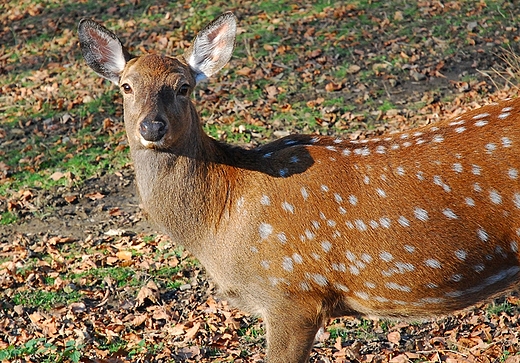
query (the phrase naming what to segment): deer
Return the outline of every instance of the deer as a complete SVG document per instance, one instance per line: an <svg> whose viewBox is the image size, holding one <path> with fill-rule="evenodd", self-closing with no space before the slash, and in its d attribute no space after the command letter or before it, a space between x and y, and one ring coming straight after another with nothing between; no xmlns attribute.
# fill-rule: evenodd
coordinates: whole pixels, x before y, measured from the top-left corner
<svg viewBox="0 0 520 363"><path fill-rule="evenodd" d="M123 96L124 121L141 205L153 225L195 255L219 289L220 295L239 308L261 317L266 329L266 360L271 363L307 363L316 335L328 319L343 316L362 316L407 319L446 315L512 291L519 279L520 201L520 101L509 99L414 129L358 140L317 135L290 135L257 147L246 148L216 140L204 133L199 115L190 96L197 84L218 72L230 61L234 48L238 19L227 11L202 29L181 56L173 57L154 54L131 55L114 33L91 19L80 20L78 31L83 58L94 71L119 87Z"/></svg>

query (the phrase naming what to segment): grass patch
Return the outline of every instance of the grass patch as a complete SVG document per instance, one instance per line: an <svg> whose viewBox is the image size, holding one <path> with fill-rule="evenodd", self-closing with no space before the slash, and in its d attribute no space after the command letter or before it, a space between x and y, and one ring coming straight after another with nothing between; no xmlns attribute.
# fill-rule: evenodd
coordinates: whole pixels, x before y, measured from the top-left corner
<svg viewBox="0 0 520 363"><path fill-rule="evenodd" d="M49 310L58 305L64 304L67 305L80 300L82 296L79 292L75 291L67 292L63 291L28 290L15 293L12 298L12 302L16 305L33 308L40 308L45 310Z"/></svg>

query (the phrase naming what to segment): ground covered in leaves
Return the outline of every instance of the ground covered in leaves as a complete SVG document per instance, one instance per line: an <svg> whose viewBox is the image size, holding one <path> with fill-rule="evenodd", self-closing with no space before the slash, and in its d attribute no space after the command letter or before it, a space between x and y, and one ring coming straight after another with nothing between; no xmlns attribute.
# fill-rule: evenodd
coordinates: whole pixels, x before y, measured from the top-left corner
<svg viewBox="0 0 520 363"><path fill-rule="evenodd" d="M233 10L239 19L239 34L234 58L218 77L200 86L193 97L203 117L205 130L215 138L251 147L295 132L332 135L360 139L430 123L498 99L516 96L518 64L513 54L518 52L520 10L510 1L360 1L336 2L204 1L94 1L23 0L0 3L0 362L261 362L265 354L262 322L221 302L196 259L148 226L139 209L121 116L121 99L115 88L96 76L81 60L75 30L80 17L93 17L118 33L133 53L152 52L180 54L203 25L225 10ZM410 361L519 362L519 301L517 292L509 296L450 317L428 322L394 322L347 318L331 321L313 348L311 362L405 362Z"/></svg>

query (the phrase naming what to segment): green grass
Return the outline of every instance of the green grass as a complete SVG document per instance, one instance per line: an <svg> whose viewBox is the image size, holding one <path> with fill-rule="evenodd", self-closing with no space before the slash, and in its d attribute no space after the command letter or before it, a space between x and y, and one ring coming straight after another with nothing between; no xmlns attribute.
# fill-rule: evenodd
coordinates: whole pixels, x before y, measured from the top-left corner
<svg viewBox="0 0 520 363"><path fill-rule="evenodd" d="M489 304L486 311L488 315L488 316L495 315L499 315L503 313L508 315L512 314L515 310L516 307L512 305L509 302L505 301L502 303L493 303Z"/></svg>
<svg viewBox="0 0 520 363"><path fill-rule="evenodd" d="M12 345L4 349L0 350L0 361L12 361L26 357L30 357L32 362L35 357L39 363L52 363L71 362L75 363L79 362L82 356L81 350L83 349L83 345L77 345L74 340L68 340L63 348L54 344L47 342L45 338L39 338L37 339L32 339L20 346L16 347Z"/></svg>
<svg viewBox="0 0 520 363"><path fill-rule="evenodd" d="M68 292L62 291L29 290L18 292L13 295L12 300L14 304L32 308L40 308L45 310L49 310L54 307L62 304L66 305L80 300L82 296L79 292L75 291Z"/></svg>

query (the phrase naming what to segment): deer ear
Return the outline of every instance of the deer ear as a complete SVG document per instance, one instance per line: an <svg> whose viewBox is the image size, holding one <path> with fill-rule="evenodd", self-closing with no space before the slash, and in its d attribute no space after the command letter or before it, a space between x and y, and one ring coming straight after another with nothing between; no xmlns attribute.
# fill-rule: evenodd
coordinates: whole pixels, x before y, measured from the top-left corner
<svg viewBox="0 0 520 363"><path fill-rule="evenodd" d="M120 76L126 64L132 57L124 47L116 35L93 20L87 19L82 19L79 24L78 29L80 43L83 56L87 63L96 73L118 85Z"/></svg>
<svg viewBox="0 0 520 363"><path fill-rule="evenodd" d="M230 12L226 12L205 27L196 37L189 49L185 52L184 57L194 73L197 83L211 76L216 73L226 65L230 59L234 48L236 32L236 17Z"/></svg>

